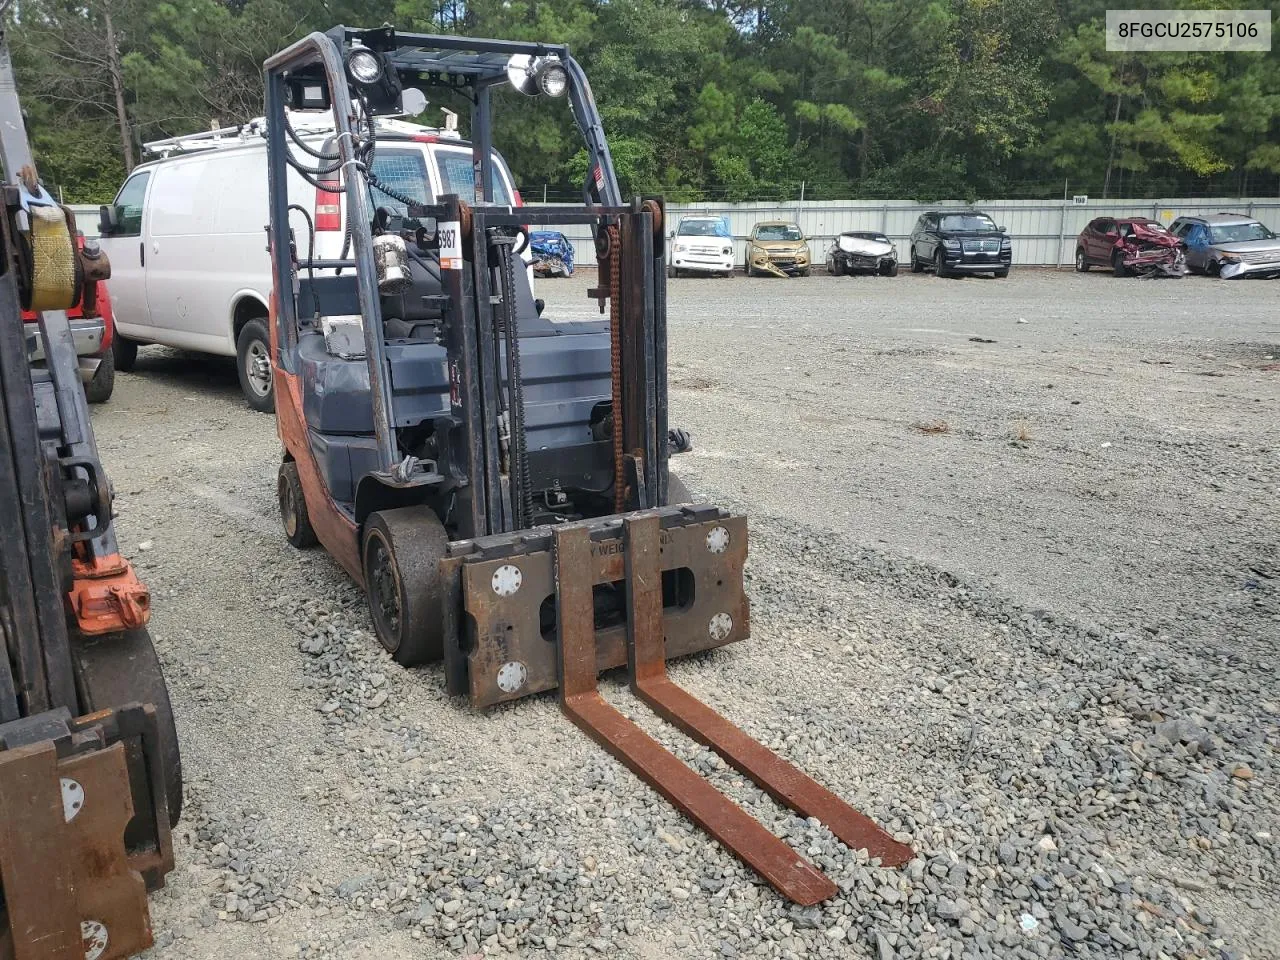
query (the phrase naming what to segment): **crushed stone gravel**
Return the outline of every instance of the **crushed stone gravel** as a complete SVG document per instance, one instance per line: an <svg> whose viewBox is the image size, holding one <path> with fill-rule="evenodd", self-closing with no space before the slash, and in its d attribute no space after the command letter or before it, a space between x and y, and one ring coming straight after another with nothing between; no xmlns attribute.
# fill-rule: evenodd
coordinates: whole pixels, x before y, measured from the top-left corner
<svg viewBox="0 0 1280 960"><path fill-rule="evenodd" d="M692 431L695 449L674 464L696 495L749 514L752 639L672 666L674 678L914 846L918 858L888 871L776 804L720 760L640 709L617 676L604 680L605 696L838 881L839 895L815 909L790 907L562 718L551 696L479 713L447 699L438 667L402 670L376 645L359 591L322 551L293 551L279 529L274 492L279 451L273 421L243 406L231 363L148 347L93 420L117 497L120 542L154 592L153 634L170 683L189 778L186 812L175 833L178 867L152 902L157 958L688 957L726 958L1211 957L1234 960L1280 956L1280 801L1278 797L1280 589L1279 283L1188 280L1157 283L1024 269L1004 281L923 277L671 282L671 421ZM592 317L589 272L539 285L552 316Z"/></svg>

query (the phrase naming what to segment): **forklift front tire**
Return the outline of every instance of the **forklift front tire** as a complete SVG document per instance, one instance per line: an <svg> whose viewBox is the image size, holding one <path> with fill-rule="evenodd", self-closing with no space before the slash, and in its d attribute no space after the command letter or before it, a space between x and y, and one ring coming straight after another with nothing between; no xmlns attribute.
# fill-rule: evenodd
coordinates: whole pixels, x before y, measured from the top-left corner
<svg viewBox="0 0 1280 960"><path fill-rule="evenodd" d="M378 639L399 664L406 666L442 659L443 654L443 588L438 564L447 551L448 537L438 517L428 507L401 508L371 513L365 523L361 543L361 561L371 617Z"/></svg>
<svg viewBox="0 0 1280 960"><path fill-rule="evenodd" d="M281 463L278 474L278 498L282 524L289 543L297 549L304 549L315 546L318 540L310 522L296 462L291 460Z"/></svg>
<svg viewBox="0 0 1280 960"><path fill-rule="evenodd" d="M149 633L145 626L112 634L76 638L71 648L81 709L85 713L114 708L131 703L150 703L155 708L163 767L164 787L170 825L179 823L183 801L183 779L179 743L166 683Z"/></svg>
<svg viewBox="0 0 1280 960"><path fill-rule="evenodd" d="M667 505L671 506L692 503L693 499L683 481L673 473L670 473L668 479L668 488Z"/></svg>

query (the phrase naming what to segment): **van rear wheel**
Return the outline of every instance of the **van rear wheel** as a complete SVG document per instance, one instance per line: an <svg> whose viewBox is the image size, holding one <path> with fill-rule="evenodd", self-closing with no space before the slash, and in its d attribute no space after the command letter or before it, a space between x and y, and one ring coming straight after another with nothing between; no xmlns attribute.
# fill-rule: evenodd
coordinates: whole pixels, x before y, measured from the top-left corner
<svg viewBox="0 0 1280 960"><path fill-rule="evenodd" d="M273 413L275 408L273 391L269 341L265 319L255 318L248 321L241 330L237 338L237 356L239 379L242 391L250 407L259 412Z"/></svg>
<svg viewBox="0 0 1280 960"><path fill-rule="evenodd" d="M122 336L117 329L114 333L111 349L113 356L115 370L123 372L131 372L135 364L138 351L138 343Z"/></svg>
<svg viewBox="0 0 1280 960"><path fill-rule="evenodd" d="M115 375L115 363L113 350L107 350L100 356L98 366L92 377L85 385L85 392L87 401L92 404L104 403L109 400L113 392Z"/></svg>

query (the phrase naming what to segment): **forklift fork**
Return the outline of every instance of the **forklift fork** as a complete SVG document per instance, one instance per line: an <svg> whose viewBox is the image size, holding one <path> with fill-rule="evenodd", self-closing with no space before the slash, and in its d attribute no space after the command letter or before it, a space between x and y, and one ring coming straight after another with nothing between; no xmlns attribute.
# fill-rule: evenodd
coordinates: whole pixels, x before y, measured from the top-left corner
<svg viewBox="0 0 1280 960"><path fill-rule="evenodd" d="M594 579L589 532L583 527L568 526L555 529L553 546L557 608L557 639L560 700L563 711L585 732L786 897L801 905L814 905L836 894L835 883L603 699L596 685L596 649L592 589ZM623 518L623 541L627 606L627 658L632 690L661 717L708 746L780 802L803 815L819 819L850 848L864 848L886 866L899 866L914 854L870 820L670 680L666 673L659 516L644 512Z"/></svg>

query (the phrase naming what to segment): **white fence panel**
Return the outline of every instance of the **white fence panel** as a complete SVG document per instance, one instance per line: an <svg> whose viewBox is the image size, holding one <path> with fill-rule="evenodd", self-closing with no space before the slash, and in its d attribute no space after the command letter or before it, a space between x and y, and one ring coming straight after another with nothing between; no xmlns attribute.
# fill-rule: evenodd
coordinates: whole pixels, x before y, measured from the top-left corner
<svg viewBox="0 0 1280 960"><path fill-rule="evenodd" d="M900 255L905 261L909 236L919 216L928 210L973 207L983 211L1009 230L1014 242L1014 263L1025 265L1072 264L1076 237L1089 221L1100 216L1146 216L1169 224L1176 216L1227 211L1255 216L1274 229L1280 228L1280 199L1200 199L1126 200L1091 201L1086 205L1040 200L996 200L969 205L954 201L926 204L904 201L821 201L783 204L761 203L726 204L720 203L672 204L668 206L668 234L685 215L707 215L727 217L734 239L737 263L745 263L746 241L755 222L781 219L796 222L809 238L815 260L820 263L832 237L845 230L874 230L883 232L897 243ZM595 253L589 230L580 224L560 227L574 247L578 265L594 265Z"/></svg>
<svg viewBox="0 0 1280 960"><path fill-rule="evenodd" d="M832 237L845 230L877 230L896 240L901 258L907 257L907 240L920 214L928 210L973 207L984 211L1009 230L1014 242L1014 263L1026 265L1070 264L1073 260L1076 237L1089 221L1100 216L1145 216L1168 223L1177 216L1228 211L1256 217L1275 230L1280 228L1280 198L1093 200L1078 206L1069 201L995 200L970 205L952 201L924 205L910 201L815 201L779 203L760 202L732 204L709 202L668 205L668 234L684 215L727 216L733 235L737 263L745 263L747 237L756 222L781 219L797 222L809 239L815 260L819 264ZM559 227L573 245L577 265L595 265L595 248L588 228L582 224ZM98 205L72 204L79 226L86 236L98 236Z"/></svg>

